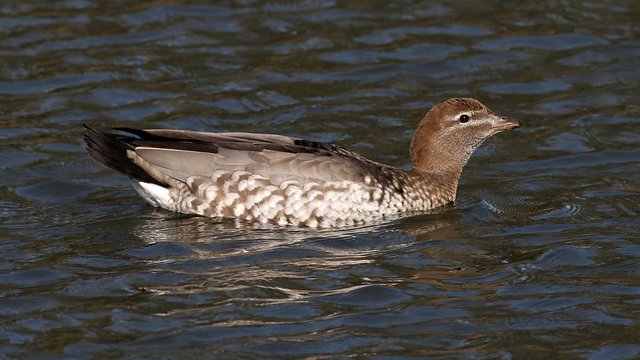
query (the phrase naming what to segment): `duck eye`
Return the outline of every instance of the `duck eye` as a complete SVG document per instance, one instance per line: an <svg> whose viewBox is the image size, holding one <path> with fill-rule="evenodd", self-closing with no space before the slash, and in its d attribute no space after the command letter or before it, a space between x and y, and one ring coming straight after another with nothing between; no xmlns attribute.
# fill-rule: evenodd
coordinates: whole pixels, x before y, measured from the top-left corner
<svg viewBox="0 0 640 360"><path fill-rule="evenodd" d="M470 119L469 115L465 114L464 114L459 117L459 122L464 123L468 122Z"/></svg>

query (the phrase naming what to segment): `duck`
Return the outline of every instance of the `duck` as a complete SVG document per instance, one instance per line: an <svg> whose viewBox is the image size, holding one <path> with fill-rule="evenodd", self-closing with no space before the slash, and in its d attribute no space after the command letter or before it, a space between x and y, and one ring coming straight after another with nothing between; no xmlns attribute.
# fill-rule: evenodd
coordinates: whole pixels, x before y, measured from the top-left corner
<svg viewBox="0 0 640 360"><path fill-rule="evenodd" d="M110 131L102 131L85 124L84 140L88 153L96 162L128 176L136 192L151 205L174 212L216 218L230 218L265 224L319 228L327 228L360 225L371 221L429 211L455 201L459 181L463 168L475 150L487 139L495 134L522 126L520 120L498 115L474 98L452 98L433 106L420 122L411 141L409 151L412 167L405 169L390 166L369 159L340 145L280 135L242 132L209 132L163 129L114 128Z"/></svg>

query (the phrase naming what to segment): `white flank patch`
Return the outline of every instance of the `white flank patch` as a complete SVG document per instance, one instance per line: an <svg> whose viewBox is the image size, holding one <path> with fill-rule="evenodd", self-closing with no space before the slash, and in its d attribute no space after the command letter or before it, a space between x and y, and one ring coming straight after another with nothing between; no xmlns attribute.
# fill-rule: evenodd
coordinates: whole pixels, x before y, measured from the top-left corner
<svg viewBox="0 0 640 360"><path fill-rule="evenodd" d="M244 180L239 181L238 184L237 188L239 192L241 192L248 188L248 181L243 179Z"/></svg>
<svg viewBox="0 0 640 360"><path fill-rule="evenodd" d="M237 217L241 216L244 212L245 210L245 206L241 203L238 204L237 203L233 209L234 216Z"/></svg>
<svg viewBox="0 0 640 360"><path fill-rule="evenodd" d="M148 202L152 205L156 207L161 207L167 209L172 210L171 206L170 189L155 184L132 180L132 184L137 193Z"/></svg>
<svg viewBox="0 0 640 360"><path fill-rule="evenodd" d="M222 202L223 205L227 207L233 206L234 203L236 199L240 198L239 194L235 193L227 193L224 198Z"/></svg>

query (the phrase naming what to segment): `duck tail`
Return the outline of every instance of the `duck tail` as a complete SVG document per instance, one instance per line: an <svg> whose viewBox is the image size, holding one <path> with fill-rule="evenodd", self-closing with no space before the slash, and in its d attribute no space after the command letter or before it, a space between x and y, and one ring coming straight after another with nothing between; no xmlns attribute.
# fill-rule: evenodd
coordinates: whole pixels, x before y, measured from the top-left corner
<svg viewBox="0 0 640 360"><path fill-rule="evenodd" d="M128 157L127 152L135 147L130 143L138 139L130 136L107 133L93 128L84 123L85 131L83 138L85 142L87 151L94 161L126 175L135 180L158 185L166 187L167 185L154 178L136 164Z"/></svg>

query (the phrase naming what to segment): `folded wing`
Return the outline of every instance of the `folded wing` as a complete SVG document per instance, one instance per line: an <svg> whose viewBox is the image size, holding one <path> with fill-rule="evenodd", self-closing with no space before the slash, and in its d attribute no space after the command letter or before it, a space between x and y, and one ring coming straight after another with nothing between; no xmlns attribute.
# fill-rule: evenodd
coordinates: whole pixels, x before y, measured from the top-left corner
<svg viewBox="0 0 640 360"><path fill-rule="evenodd" d="M368 160L340 146L277 135L244 133L212 133L178 130L151 129L143 130L124 128L117 128L118 133L105 133L84 125L87 129L84 137L90 155L98 162L138 180L165 186L170 185L173 180L184 182L191 176L202 176L209 177L215 170L224 170L231 171L242 170L268 178L275 184L287 180L323 182L344 180L362 182L368 176L383 182L385 175L392 168Z"/></svg>

